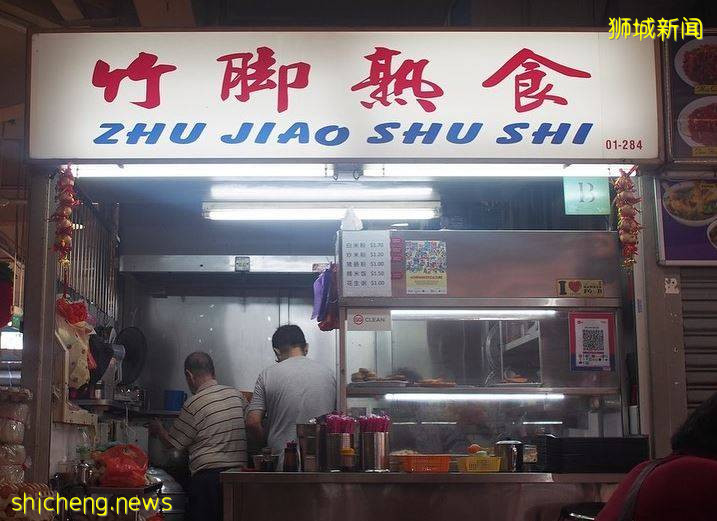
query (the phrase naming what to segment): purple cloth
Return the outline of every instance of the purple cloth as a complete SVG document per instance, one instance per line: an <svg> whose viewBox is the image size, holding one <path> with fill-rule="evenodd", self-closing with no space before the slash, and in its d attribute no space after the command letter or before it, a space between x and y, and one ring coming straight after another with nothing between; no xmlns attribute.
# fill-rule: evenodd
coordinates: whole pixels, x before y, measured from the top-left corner
<svg viewBox="0 0 717 521"><path fill-rule="evenodd" d="M315 281L313 285L314 300L313 301L313 309L311 319L317 319L322 320L322 318L318 318L325 315L325 306L326 300L325 296L329 286L327 283L327 278L330 273L330 269L325 269Z"/></svg>

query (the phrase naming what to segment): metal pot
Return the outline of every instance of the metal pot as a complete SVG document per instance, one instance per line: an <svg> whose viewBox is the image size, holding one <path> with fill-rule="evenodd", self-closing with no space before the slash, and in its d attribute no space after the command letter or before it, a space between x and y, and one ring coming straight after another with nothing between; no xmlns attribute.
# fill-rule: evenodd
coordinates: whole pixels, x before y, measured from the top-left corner
<svg viewBox="0 0 717 521"><path fill-rule="evenodd" d="M147 472L148 480L153 483L161 481L163 485L159 492L162 497L168 498L172 507L171 511L165 513L165 521L167 514L179 514L184 515L187 499L186 493L182 487L172 476L162 469L150 467Z"/></svg>
<svg viewBox="0 0 717 521"><path fill-rule="evenodd" d="M523 472L523 442L512 440L506 440L495 443L494 448L494 455L501 458L500 469L501 472Z"/></svg>

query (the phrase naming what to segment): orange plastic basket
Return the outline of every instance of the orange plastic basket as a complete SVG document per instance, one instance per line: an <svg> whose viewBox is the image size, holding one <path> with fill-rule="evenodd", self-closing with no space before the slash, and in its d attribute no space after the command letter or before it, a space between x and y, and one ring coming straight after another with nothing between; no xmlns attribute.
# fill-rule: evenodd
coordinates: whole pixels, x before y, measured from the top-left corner
<svg viewBox="0 0 717 521"><path fill-rule="evenodd" d="M402 456L404 472L427 473L448 473L450 469L451 457L450 455L405 455L407 456Z"/></svg>

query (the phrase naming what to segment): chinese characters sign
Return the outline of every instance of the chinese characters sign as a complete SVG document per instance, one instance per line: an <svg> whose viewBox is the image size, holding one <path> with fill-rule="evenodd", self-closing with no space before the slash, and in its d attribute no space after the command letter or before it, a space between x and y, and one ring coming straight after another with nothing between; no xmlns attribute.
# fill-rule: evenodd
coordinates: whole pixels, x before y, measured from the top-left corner
<svg viewBox="0 0 717 521"><path fill-rule="evenodd" d="M703 25L701 20L697 18L674 18L670 19L660 18L656 20L649 17L642 20L626 18L609 18L609 27L610 39L634 37L641 39L657 39L664 41L692 38L702 39L703 35Z"/></svg>
<svg viewBox="0 0 717 521"><path fill-rule="evenodd" d="M391 296L391 279L390 260L389 231L346 231L342 233L341 252L342 296L347 297L382 297Z"/></svg>
<svg viewBox="0 0 717 521"><path fill-rule="evenodd" d="M359 159L514 159L603 160L656 159L659 155L654 42L634 38L611 40L607 32L562 33L558 32L326 32L37 33L32 38L30 116L30 155L32 159L86 160L103 159L272 159L278 161ZM57 121L73 121L73 132L57 132Z"/></svg>

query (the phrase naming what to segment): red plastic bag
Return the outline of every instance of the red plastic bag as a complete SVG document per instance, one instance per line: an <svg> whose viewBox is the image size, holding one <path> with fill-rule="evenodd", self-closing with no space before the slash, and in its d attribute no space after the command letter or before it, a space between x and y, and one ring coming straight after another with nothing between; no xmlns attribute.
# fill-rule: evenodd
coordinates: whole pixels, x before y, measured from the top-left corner
<svg viewBox="0 0 717 521"><path fill-rule="evenodd" d="M99 456L98 460L103 463L105 467L105 471L100 479L100 485L108 487L143 487L146 483L145 476L148 466L148 460L147 456L140 448L135 445L120 445L110 448Z"/></svg>

